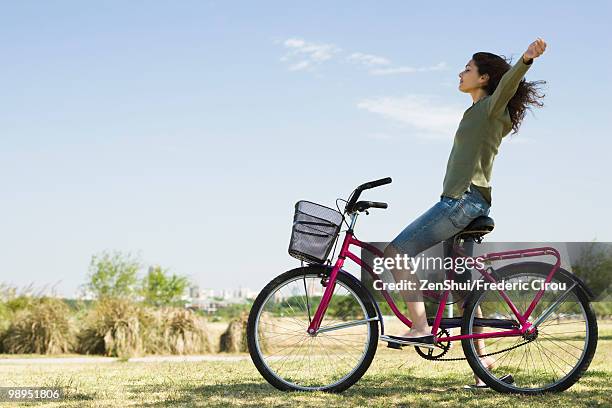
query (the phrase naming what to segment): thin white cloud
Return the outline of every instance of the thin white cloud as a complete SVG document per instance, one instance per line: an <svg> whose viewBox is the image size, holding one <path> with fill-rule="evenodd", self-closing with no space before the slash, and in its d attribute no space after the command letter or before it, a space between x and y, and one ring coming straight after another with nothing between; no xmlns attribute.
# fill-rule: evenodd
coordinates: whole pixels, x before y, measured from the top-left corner
<svg viewBox="0 0 612 408"><path fill-rule="evenodd" d="M391 120L404 124L413 130L416 135L429 139L446 140L453 138L465 109L457 106L445 105L432 96L424 95L409 95L402 97L384 97L365 99L357 103L357 107Z"/></svg>
<svg viewBox="0 0 612 408"><path fill-rule="evenodd" d="M418 67L403 66L399 67L379 68L370 70L371 75L385 75L408 74L418 72L424 72L445 70L447 68L447 64L445 62L441 62L433 66L427 67Z"/></svg>
<svg viewBox="0 0 612 408"><path fill-rule="evenodd" d="M297 71L311 68L316 65L331 59L335 54L341 51L339 48L332 44L321 44L308 42L298 38L289 38L282 43L287 50L287 52L281 59L281 61L288 62L293 62L289 67L290 70Z"/></svg>
<svg viewBox="0 0 612 408"><path fill-rule="evenodd" d="M388 65L392 62L386 58L380 56L374 55L357 52L352 54L347 58L351 61L357 62L367 66Z"/></svg>
<svg viewBox="0 0 612 408"><path fill-rule="evenodd" d="M304 60L297 63L293 64L289 66L289 70L294 71L296 71L306 69L310 67L311 65L310 61Z"/></svg>
<svg viewBox="0 0 612 408"><path fill-rule="evenodd" d="M336 56L341 54L343 50L334 44L309 42L300 38L290 38L283 41L276 41L282 44L287 52L279 59L283 62L287 63L290 71L312 70L318 65L331 60ZM393 66L391 60L382 56L360 52L354 52L346 57L346 60L367 67L369 75L386 75L409 74L419 72L439 71L447 69L447 64L443 62L427 67L397 66Z"/></svg>
<svg viewBox="0 0 612 408"><path fill-rule="evenodd" d="M411 135L428 140L439 140L443 141L452 140L463 115L467 107L463 107L441 103L438 98L430 95L415 94L402 97L382 97L365 99L357 103L357 107L404 126L409 129ZM512 135L508 134L504 139L503 143L518 146L528 146L538 143L534 139L518 135ZM398 138L393 135L381 132L367 134L368 138L381 141L390 141Z"/></svg>

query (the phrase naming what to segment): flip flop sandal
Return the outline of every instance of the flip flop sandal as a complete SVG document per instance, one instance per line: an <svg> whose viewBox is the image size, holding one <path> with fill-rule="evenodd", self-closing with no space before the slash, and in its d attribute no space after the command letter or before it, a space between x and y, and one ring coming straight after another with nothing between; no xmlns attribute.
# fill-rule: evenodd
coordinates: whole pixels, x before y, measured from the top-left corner
<svg viewBox="0 0 612 408"><path fill-rule="evenodd" d="M476 389L491 388L486 384L475 384L471 385L464 385L463 389ZM506 374L498 379L508 384L510 384L514 383L514 380L512 375L510 374Z"/></svg>
<svg viewBox="0 0 612 408"><path fill-rule="evenodd" d="M464 385L463 388L467 390L472 389L478 389L491 388L486 384L474 384L470 385Z"/></svg>

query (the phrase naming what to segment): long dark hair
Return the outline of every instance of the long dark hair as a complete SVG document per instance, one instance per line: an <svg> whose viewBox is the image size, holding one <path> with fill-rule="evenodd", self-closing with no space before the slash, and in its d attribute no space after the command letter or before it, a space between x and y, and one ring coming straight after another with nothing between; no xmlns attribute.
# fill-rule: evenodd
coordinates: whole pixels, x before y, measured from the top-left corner
<svg viewBox="0 0 612 408"><path fill-rule="evenodd" d="M522 79L515 94L511 99L507 105L512 123L513 134L517 133L520 126L525 116L527 109L531 110L533 106L538 107L542 107L543 103L538 100L546 95L540 92L539 85L546 84L544 80L529 82ZM511 68L510 61L504 56L500 56L487 52L476 52L472 57L480 75L489 74L489 80L485 89L489 95L493 94L499 83L503 75Z"/></svg>

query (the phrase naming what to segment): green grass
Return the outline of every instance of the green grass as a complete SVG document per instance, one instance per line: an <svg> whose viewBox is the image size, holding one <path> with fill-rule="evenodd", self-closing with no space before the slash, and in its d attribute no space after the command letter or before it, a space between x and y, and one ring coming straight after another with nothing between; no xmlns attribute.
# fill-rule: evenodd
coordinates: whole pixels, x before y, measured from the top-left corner
<svg viewBox="0 0 612 408"><path fill-rule="evenodd" d="M466 362L431 362L421 359L413 350L407 349L401 351L387 349L381 342L373 364L363 378L350 389L341 394L311 393L285 393L276 390L263 380L250 361L228 362L148 363L119 362L99 364L0 364L1 386L54 386L65 387L66 399L59 403L44 405L73 407L94 406L142 406L149 407L194 406L220 407L231 406L256 407L264 406L387 407L410 407L427 406L448 407L494 407L498 406L541 407L612 406L612 323L600 323L600 339L596 355L586 375L569 390L559 394L530 397L499 394L490 390L463 390L463 385L472 382L471 372ZM454 357L462 354L459 346L450 351ZM0 406L20 406L12 402ZM39 402L30 405L42 406Z"/></svg>

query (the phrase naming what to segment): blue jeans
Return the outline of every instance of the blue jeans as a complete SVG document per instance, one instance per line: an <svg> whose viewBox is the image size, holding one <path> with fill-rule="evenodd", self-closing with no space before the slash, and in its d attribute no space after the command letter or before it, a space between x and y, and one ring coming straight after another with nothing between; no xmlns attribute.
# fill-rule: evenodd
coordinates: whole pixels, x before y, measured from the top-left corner
<svg viewBox="0 0 612 408"><path fill-rule="evenodd" d="M414 257L436 244L452 237L461 231L477 217L490 214L490 206L478 190L471 187L461 198L457 199L444 196L432 207L406 227L391 243L399 253Z"/></svg>

